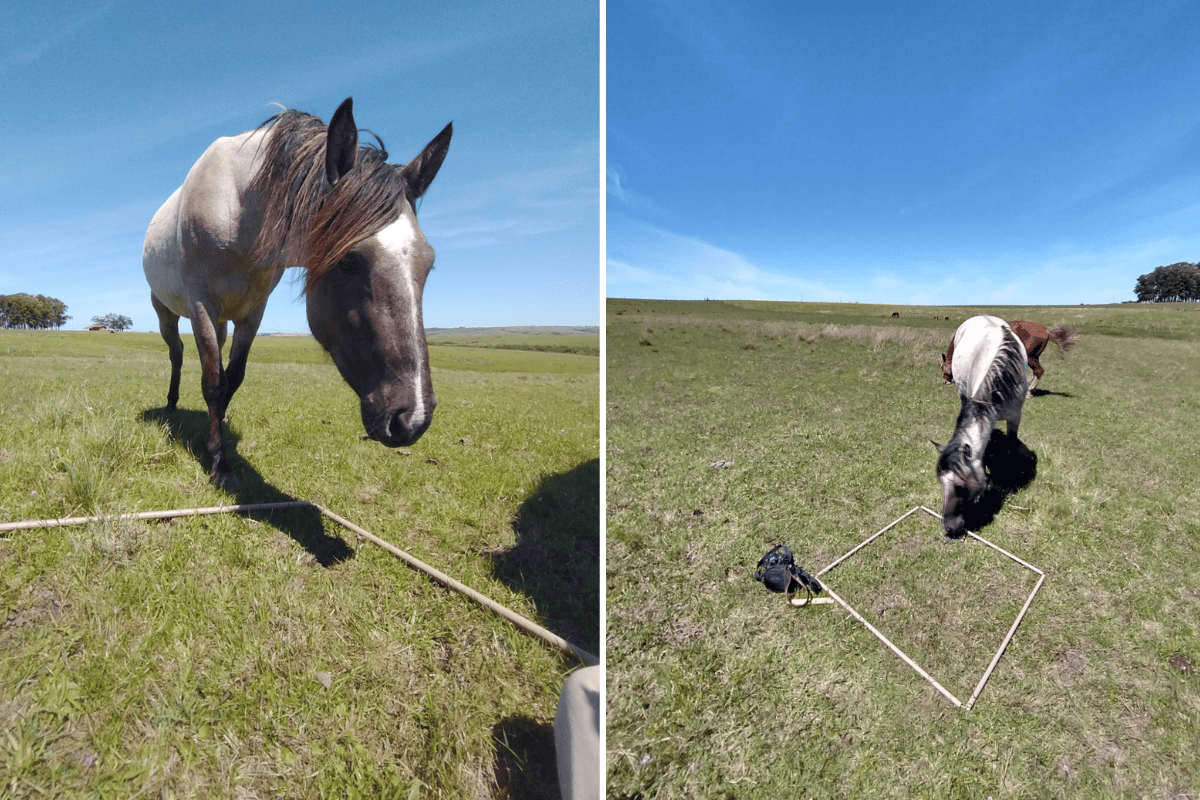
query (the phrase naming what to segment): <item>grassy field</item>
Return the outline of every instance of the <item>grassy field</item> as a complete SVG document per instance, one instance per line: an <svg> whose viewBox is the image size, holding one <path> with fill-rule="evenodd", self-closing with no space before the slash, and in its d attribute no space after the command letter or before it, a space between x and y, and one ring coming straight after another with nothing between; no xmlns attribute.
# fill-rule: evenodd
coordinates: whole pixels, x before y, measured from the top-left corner
<svg viewBox="0 0 1200 800"><path fill-rule="evenodd" d="M956 308L609 300L607 318L606 608L608 792L614 798L811 797L1047 798L1052 797L1200 798L1200 546L1200 485L1196 423L1200 407L1200 307L1188 306ZM956 391L940 382L940 353L963 318L985 310L1007 318L1072 324L1081 341L1065 359L1050 351L1038 396L1026 402L1020 438L1036 455L1036 478L989 510L981 535L1045 571L1045 583L972 711L956 708L837 605L795 609L751 579L754 565L771 544L786 543L813 573L920 503L941 511L932 440L949 438L959 406ZM825 575L828 585L962 700L967 700L1037 577L972 539L948 540L936 520L921 512Z"/></svg>
<svg viewBox="0 0 1200 800"><path fill-rule="evenodd" d="M431 329L427 331L427 339L431 345L477 347L599 355L599 329L594 327L533 327Z"/></svg>
<svg viewBox="0 0 1200 800"><path fill-rule="evenodd" d="M557 797L552 725L560 685L578 663L309 510L302 510L0 533L0 797ZM189 342L178 412L163 411L169 371L165 347L158 335L0 331L0 521L306 499L326 507L594 653L599 649L599 364L594 356L512 351L487 347L430 347L438 409L431 429L414 447L392 450L362 439L357 400L311 337L265 337L255 343L244 383L227 417L239 490L231 496L210 487L202 454L207 423L194 346Z"/></svg>

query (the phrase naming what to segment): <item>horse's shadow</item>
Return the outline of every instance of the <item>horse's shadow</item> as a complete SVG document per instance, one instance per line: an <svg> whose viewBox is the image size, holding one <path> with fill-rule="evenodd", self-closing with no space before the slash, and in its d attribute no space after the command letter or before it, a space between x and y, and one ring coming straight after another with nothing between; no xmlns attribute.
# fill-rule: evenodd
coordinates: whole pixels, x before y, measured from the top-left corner
<svg viewBox="0 0 1200 800"><path fill-rule="evenodd" d="M355 552L340 538L325 533L321 512L312 506L270 511L248 511L246 516L274 527L286 533L309 552L318 563L327 567L351 558ZM162 407L143 411L141 421L163 426L173 441L183 445L208 473L211 468L211 460L207 452L209 421L207 412L179 409L171 412ZM225 439L230 462L238 484L230 491L237 504L257 504L290 502L298 500L273 486L245 459L235 452L240 436L227 426Z"/></svg>
<svg viewBox="0 0 1200 800"><path fill-rule="evenodd" d="M492 775L497 786L505 790L505 797L556 800L560 797L553 724L542 723L527 715L517 714L501 720L493 726L492 736L496 754Z"/></svg>
<svg viewBox="0 0 1200 800"><path fill-rule="evenodd" d="M989 483L975 503L965 509L964 518L966 530L977 531L991 524L1007 499L1029 486L1036 477L1038 456L1016 437L997 429L992 432L983 459Z"/></svg>
<svg viewBox="0 0 1200 800"><path fill-rule="evenodd" d="M1072 398L1075 396L1066 392L1057 392L1036 388L1030 391L1033 397L1055 396L1068 398Z"/></svg>
<svg viewBox="0 0 1200 800"><path fill-rule="evenodd" d="M506 584L524 593L533 600L546 626L567 640L593 653L598 653L600 630L600 547L599 460L592 459L568 471L546 477L524 502L512 524L518 541L513 548L492 555L494 575Z"/></svg>

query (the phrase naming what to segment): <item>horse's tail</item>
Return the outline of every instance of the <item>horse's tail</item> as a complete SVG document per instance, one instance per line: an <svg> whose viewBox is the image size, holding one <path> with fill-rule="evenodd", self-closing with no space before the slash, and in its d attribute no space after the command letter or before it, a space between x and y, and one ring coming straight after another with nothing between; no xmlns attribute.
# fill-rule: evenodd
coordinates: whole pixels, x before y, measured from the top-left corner
<svg viewBox="0 0 1200 800"><path fill-rule="evenodd" d="M1067 325L1061 324L1047 330L1049 338L1059 347L1061 353L1065 354L1076 342L1078 337L1077 333Z"/></svg>

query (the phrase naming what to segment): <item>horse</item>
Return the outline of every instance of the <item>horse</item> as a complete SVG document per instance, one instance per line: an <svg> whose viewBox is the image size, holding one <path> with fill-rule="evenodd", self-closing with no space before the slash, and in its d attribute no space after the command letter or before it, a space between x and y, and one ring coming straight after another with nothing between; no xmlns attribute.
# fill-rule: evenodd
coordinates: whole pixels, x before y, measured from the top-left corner
<svg viewBox="0 0 1200 800"><path fill-rule="evenodd" d="M385 146L360 146L350 97L336 109L328 125L312 114L287 109L253 130L215 140L192 166L181 186L160 207L147 228L142 263L172 367L166 410L176 411L184 347L178 329L179 317L190 318L202 365L201 386L209 417L208 452L211 482L224 489L236 486L221 427L232 396L243 382L248 355L270 296L288 266L301 266L308 327L360 400L360 414L367 436L391 448L415 443L430 425L435 405L421 311L423 288L435 256L418 225L414 208L435 177L447 153L453 129L450 123L407 165L388 164ZM235 325L227 368L220 361L229 321Z"/></svg>
<svg viewBox="0 0 1200 800"><path fill-rule="evenodd" d="M1077 342L1077 334L1067 325L1061 324L1048 329L1040 323L1024 320L1008 323L1014 332L1021 340L1027 351L1029 366L1035 375L1029 386L1030 397L1044 373L1044 369L1040 363L1039 358L1049 343L1054 342L1063 356Z"/></svg>
<svg viewBox="0 0 1200 800"><path fill-rule="evenodd" d="M1005 419L1009 438L1016 443L1023 405L1027 392L1026 366L1027 356L1024 346L1005 321L991 315L981 315L970 318L961 324L954 335L953 374L960 395L961 407L953 436L945 446L932 442L938 451L937 474L943 489L943 526L947 536L960 537L966 532L964 512L981 494L988 482L983 461L988 442L998 420Z"/></svg>
<svg viewBox="0 0 1200 800"><path fill-rule="evenodd" d="M1027 362L1034 375L1033 379L1029 384L1027 398L1031 397L1033 392L1044 373L1044 369L1039 360L1048 343L1052 341L1056 344L1063 355L1077 342L1077 335L1068 325L1061 324L1049 329L1038 323L1024 320L1007 323L1021 341L1027 352ZM953 382L952 362L954 350L953 340L942 358L942 366L943 382L948 383Z"/></svg>

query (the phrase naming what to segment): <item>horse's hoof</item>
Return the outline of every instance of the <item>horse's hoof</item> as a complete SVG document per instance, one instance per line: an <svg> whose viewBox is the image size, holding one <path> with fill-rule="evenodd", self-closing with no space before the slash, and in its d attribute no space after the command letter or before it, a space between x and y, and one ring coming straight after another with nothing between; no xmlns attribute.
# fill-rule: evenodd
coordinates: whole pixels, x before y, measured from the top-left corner
<svg viewBox="0 0 1200 800"><path fill-rule="evenodd" d="M231 470L230 472L214 473L210 475L211 482L218 488L230 492L234 492L238 487L238 482L236 477Z"/></svg>

